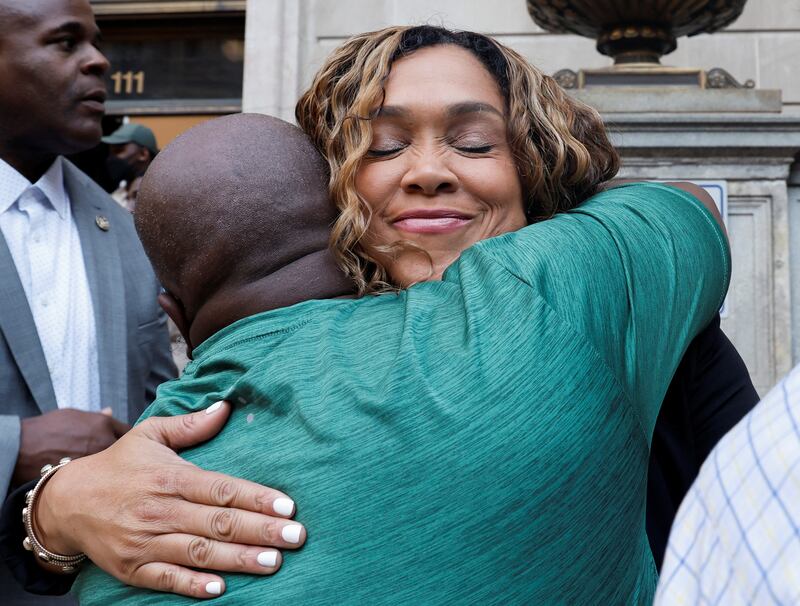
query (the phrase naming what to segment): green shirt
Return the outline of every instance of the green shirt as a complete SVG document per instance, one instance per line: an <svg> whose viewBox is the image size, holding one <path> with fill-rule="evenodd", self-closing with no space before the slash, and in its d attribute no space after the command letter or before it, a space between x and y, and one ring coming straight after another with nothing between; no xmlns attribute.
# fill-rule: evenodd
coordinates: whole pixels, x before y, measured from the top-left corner
<svg viewBox="0 0 800 606"><path fill-rule="evenodd" d="M572 212L478 244L465 251L440 282L422 283L402 293L354 300L311 301L240 320L201 344L182 378L163 385L145 416L178 414L201 409L224 397L236 406L219 436L182 454L198 466L246 478L287 492L296 502L309 539L300 552L286 552L282 569L272 577L227 574L227 592L213 603L238 604L651 603L657 578L645 532L645 489L650 439L662 399L687 344L721 306L729 278L729 253L720 229L700 202L684 192L659 184L632 184L601 193ZM76 584L83 605L194 603L186 598L127 587L89 566Z"/></svg>

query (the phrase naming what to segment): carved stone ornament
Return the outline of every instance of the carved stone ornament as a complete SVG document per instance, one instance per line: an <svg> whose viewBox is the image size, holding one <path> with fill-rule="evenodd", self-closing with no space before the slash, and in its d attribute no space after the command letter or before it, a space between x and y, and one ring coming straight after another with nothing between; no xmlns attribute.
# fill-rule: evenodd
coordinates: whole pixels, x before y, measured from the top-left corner
<svg viewBox="0 0 800 606"><path fill-rule="evenodd" d="M706 88L715 89L746 88L754 88L755 84L753 80L749 79L742 84L737 81L729 72L721 68L713 68L706 73Z"/></svg>
<svg viewBox="0 0 800 606"><path fill-rule="evenodd" d="M579 88L579 74L573 70L567 69L562 69L552 75L554 79L563 89L575 89Z"/></svg>

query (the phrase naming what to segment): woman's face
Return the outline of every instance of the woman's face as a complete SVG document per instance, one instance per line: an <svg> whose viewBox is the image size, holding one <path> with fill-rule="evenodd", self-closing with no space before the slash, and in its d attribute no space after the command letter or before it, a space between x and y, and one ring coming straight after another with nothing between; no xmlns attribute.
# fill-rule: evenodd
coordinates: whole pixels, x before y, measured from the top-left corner
<svg viewBox="0 0 800 606"><path fill-rule="evenodd" d="M433 260L433 276L429 260L413 250L403 250L394 258L374 253L386 267L393 282L401 287L424 279L440 279L443 272L465 249L479 241L526 226L520 181L507 139L503 97L495 80L472 53L458 46L446 45L425 48L395 62L386 83L384 102L373 122L373 141L356 177L356 189L374 212L365 243L372 251L375 246L390 245L401 240L410 241L425 250Z"/></svg>

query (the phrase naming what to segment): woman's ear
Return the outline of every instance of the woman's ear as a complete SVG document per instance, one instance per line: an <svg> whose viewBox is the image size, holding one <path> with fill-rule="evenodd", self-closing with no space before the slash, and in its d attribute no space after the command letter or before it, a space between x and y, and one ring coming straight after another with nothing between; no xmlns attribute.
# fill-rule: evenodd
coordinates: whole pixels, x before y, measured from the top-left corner
<svg viewBox="0 0 800 606"><path fill-rule="evenodd" d="M167 291L158 294L158 303L164 311L176 325L186 344L186 353L189 359L192 359L192 355L193 347L189 338L189 332L190 324L186 317L185 310L181 301Z"/></svg>

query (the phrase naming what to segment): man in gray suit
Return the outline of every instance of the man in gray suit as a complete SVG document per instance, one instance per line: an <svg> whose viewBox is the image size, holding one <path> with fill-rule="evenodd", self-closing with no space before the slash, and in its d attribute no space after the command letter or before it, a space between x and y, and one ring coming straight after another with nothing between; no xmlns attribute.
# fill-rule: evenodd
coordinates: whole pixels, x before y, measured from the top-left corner
<svg viewBox="0 0 800 606"><path fill-rule="evenodd" d="M164 317L157 303L159 287L134 231L130 215L61 155L85 150L99 143L105 98L104 75L110 65L96 46L99 34L88 0L0 0L0 494L36 478L42 465L56 462L63 456L77 457L99 452L117 440L154 397L157 385L175 375ZM40 599L25 593L0 564L0 589L4 605L64 602L57 598Z"/></svg>

